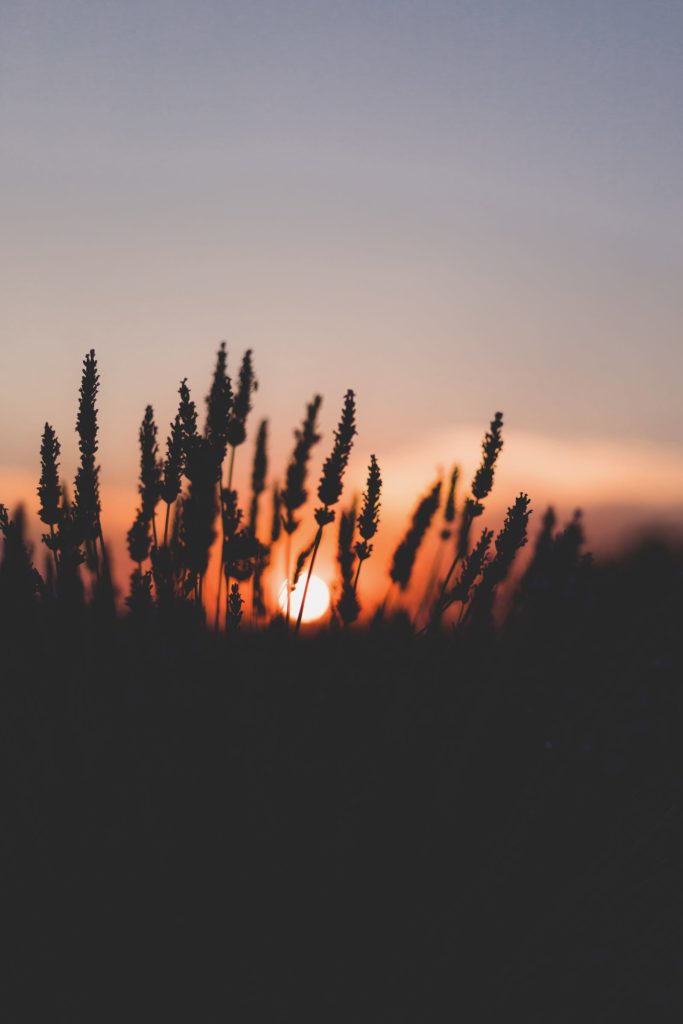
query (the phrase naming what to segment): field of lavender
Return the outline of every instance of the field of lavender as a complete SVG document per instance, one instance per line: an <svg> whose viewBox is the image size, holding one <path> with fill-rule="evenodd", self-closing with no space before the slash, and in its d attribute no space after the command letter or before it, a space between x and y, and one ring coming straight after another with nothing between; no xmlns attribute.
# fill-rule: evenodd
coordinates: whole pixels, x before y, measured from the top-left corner
<svg viewBox="0 0 683 1024"><path fill-rule="evenodd" d="M368 608L361 571L381 527L382 469L373 455L361 504L343 503L345 472L356 432L354 393L348 390L308 523L309 471L321 398L309 402L281 482L269 484L268 423L257 424L249 495L233 489L234 452L245 443L256 379L249 351L233 386L221 345L202 423L186 382L162 453L151 406L140 426L139 507L127 539L132 568L125 604L117 599L101 517L98 458L97 365L93 351L84 360L77 420L80 460L72 495L59 477L60 441L45 424L38 487L45 557L31 546L24 511L0 508L3 541L0 568L2 820L0 854L3 920L9 941L0 983L1 1016L8 1021L181 1020L396 1022L515 1019L558 1022L678 1019L683 949L680 890L682 758L683 552L654 537L607 563L586 556L580 516L558 528L551 508L542 513L523 570L514 572L529 528L530 498L520 493L497 531L478 530L503 440L503 415L496 413L483 439L481 463L462 502L457 467L420 498L386 568L387 598ZM332 607L314 628L304 629L307 594L294 606L296 587L311 578L325 530L337 530L338 582ZM437 555L414 605L395 612L394 595L406 591L429 532L438 532ZM275 607L264 582L277 550L288 567L285 599Z"/></svg>

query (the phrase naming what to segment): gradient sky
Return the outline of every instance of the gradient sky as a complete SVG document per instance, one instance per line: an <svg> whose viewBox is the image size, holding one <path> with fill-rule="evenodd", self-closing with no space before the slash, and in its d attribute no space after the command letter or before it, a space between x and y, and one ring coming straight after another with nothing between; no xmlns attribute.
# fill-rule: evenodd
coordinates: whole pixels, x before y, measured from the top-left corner
<svg viewBox="0 0 683 1024"><path fill-rule="evenodd" d="M505 410L509 452L546 454L536 471L574 465L577 504L590 504L601 469L597 454L588 481L580 459L605 451L623 469L604 500L656 504L658 481L669 502L683 504L683 472L677 490L665 476L683 465L682 371L683 171L683 3L663 0L492 0L207 2L0 0L1 289L0 320L0 472L7 486L35 468L41 426L48 417L63 438L65 469L71 472L75 400L83 351L96 347L102 372L102 460L105 485L134 487L137 425L148 400L164 424L172 417L179 377L187 376L199 399L205 394L217 342L228 339L233 370L244 348L254 347L261 384L257 412L272 416L276 458L284 458L305 402L316 389L325 395L324 427L330 430L348 385L359 397L359 459L372 449L399 466L403 452L425 453L412 491L423 489L464 430L479 437L496 408ZM650 473L642 494L633 494L641 471ZM477 450L451 457L476 460Z"/></svg>

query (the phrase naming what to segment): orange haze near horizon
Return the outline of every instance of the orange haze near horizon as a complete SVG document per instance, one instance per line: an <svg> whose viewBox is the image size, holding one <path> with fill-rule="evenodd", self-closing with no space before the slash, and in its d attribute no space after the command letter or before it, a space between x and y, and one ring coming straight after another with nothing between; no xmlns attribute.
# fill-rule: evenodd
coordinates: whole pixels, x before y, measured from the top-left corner
<svg viewBox="0 0 683 1024"><path fill-rule="evenodd" d="M500 527L506 510L520 491L529 493L535 513L532 519L531 540L548 503L557 509L560 525L579 506L584 512L588 546L597 556L612 553L632 536L649 529L681 534L683 527L683 455L650 444L548 439L506 425L494 486L480 526ZM417 501L438 476L445 478L454 462L462 469L458 493L460 503L479 460L485 424L458 425L410 445L400 440L377 450L361 429L353 451L339 508L346 508L354 496L361 499L370 452L377 454L383 477L381 521L372 557L363 567L359 593L365 614L386 596L392 554L408 524ZM104 535L113 555L115 579L121 596L126 593L128 576L133 567L126 550L126 533L131 524L137 501L136 482L119 483L103 458L101 466L102 518ZM33 468L0 467L0 500L11 509L21 502L27 507L31 537L37 543L41 534L36 493L40 465L37 455ZM311 540L316 529L312 515L319 472L333 439L328 429L314 451L308 483L310 499L292 543L293 556ZM419 554L409 591L395 600L414 608L418 605L436 557L439 521L437 517ZM330 587L333 603L339 594L336 560L337 523L326 528L314 572ZM269 484L282 479L293 441L292 425L271 424ZM243 508L250 499L249 479L258 414L252 412L246 444L237 451L235 479ZM274 553L264 584L270 610L277 611L279 590L286 574L283 538ZM137 453L132 429L125 438L102 437L102 451L117 451L115 463L136 461ZM205 584L205 599L208 610L214 607L218 571L216 543ZM73 479L75 438L62 437L64 479ZM266 540L270 529L270 495L267 489L262 497L259 533ZM247 619L250 613L250 584L243 585ZM36 548L36 564L42 568L41 556Z"/></svg>

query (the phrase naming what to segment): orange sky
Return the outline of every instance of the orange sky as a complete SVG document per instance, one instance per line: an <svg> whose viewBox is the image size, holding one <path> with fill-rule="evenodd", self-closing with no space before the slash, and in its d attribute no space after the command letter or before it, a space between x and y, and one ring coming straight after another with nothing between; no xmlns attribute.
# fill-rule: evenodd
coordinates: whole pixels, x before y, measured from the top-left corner
<svg viewBox="0 0 683 1024"><path fill-rule="evenodd" d="M120 552L135 498L137 425L151 402L163 433L175 412L178 382L186 376L199 406L207 392L216 346L226 337L233 376L245 347L253 348L260 385L253 417L272 417L272 467L281 478L305 404L317 390L324 396L321 443L311 473L315 484L347 387L357 392L359 438L350 469L350 487L360 491L369 453L377 453L385 478L384 520L373 560L363 569L365 589L382 594L390 551L437 470L461 461L466 482L479 456L481 437L496 409L504 410L506 444L490 509L494 526L518 490L528 490L537 510L553 499L564 515L583 505L592 546L603 551L639 525L683 522L682 316L683 234L682 4L620 0L591 3L314 0L124 0L107 4L73 0L4 4L0 48L2 73L0 191L2 311L0 318L0 502L34 496L40 434L47 418L62 440L64 477L74 480L76 399L83 353L96 348L102 380L99 408L105 529ZM252 441L238 457L238 480L244 480ZM329 530L319 570L331 573Z"/></svg>
<svg viewBox="0 0 683 1024"><path fill-rule="evenodd" d="M532 534L547 504L553 503L561 518L568 518L577 506L584 510L589 546L597 555L612 551L646 527L683 532L683 456L653 445L600 441L550 440L507 426L494 486L481 525L500 526L506 507L522 489L530 494L535 514L532 520ZM401 439L376 449L361 431L349 465L343 503L362 492L370 450L376 451L383 477L381 525L372 558L363 568L361 591L366 607L384 598L388 584L387 573L393 551L407 525L415 503L439 474L444 474L455 461L461 466L460 500L479 460L484 425L460 425L410 445ZM110 482L107 462L101 468L104 534L115 552L116 579L123 591L131 568L124 543L137 500L134 477L128 486ZM36 457L34 470L0 468L0 499L11 508L21 499L29 509L34 537L39 538L36 490L39 469ZM435 559L436 532L433 528L417 562L413 585L404 599L411 605L419 601L426 576ZM337 576L335 562L336 524L326 529L315 572L334 588ZM252 414L248 442L237 452L236 481L244 506L248 503L248 478L257 416ZM292 442L291 430L283 427L275 433L272 446L278 457L271 460L270 481L282 476ZM313 492L331 441L329 430L314 451L309 487ZM284 549L276 552L267 586L273 604L284 574ZM315 534L311 502L293 542L294 554ZM75 442L73 436L63 438L63 467L69 479L73 477ZM138 449L127 431L125 461L135 464ZM218 565L211 565L207 582L207 602L212 602ZM103 450L117 449L121 461L124 439L103 438ZM267 531L270 512L268 495L264 495L262 529Z"/></svg>

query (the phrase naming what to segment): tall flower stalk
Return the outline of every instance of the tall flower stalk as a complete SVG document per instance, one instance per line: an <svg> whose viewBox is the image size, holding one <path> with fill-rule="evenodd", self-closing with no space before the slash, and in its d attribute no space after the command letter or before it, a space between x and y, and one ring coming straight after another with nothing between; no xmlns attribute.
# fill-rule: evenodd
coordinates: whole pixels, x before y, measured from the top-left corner
<svg viewBox="0 0 683 1024"><path fill-rule="evenodd" d="M279 504L281 511L281 523L286 535L285 566L285 576L287 588L286 621L290 622L292 584L291 575L291 537L301 524L296 514L306 502L308 497L306 486L308 467L313 447L319 442L320 436L317 432L317 420L322 400L321 395L316 395L307 406L305 418L300 429L295 430L295 445L292 456L287 468L284 487L279 495Z"/></svg>
<svg viewBox="0 0 683 1024"><path fill-rule="evenodd" d="M338 538L338 561L340 569L341 585L340 597L337 603L337 611L344 625L349 626L358 618L360 607L356 592L357 571L354 578L353 563L359 546L353 544L356 521L356 507L355 503L346 512L342 511L340 515Z"/></svg>
<svg viewBox="0 0 683 1024"><path fill-rule="evenodd" d="M164 520L163 547L168 546L169 523L171 511L181 491L183 473L185 462L185 452L183 424L180 409L170 427L170 431L166 443L166 454L163 464L160 485L160 499L167 505Z"/></svg>
<svg viewBox="0 0 683 1024"><path fill-rule="evenodd" d="M55 527L59 525L61 516L60 500L61 496L61 490L59 480L59 457L61 449L55 430L46 421L41 441L40 457L41 461L41 474L38 488L39 506L39 516L42 522L50 528L50 535L44 538L47 546L51 551L54 559L56 573L59 574L59 568L57 550L57 538L55 534Z"/></svg>
<svg viewBox="0 0 683 1024"><path fill-rule="evenodd" d="M318 527L305 584L303 596L296 623L296 633L300 629L310 582L325 526L334 520L335 514L333 507L339 501L343 488L343 478L348 462L354 438L357 432L355 422L355 396L353 390L347 390L338 427L334 434L335 439L332 452L324 464L318 490L318 497L322 504L315 510L315 517Z"/></svg>
<svg viewBox="0 0 683 1024"><path fill-rule="evenodd" d="M439 479L426 496L422 498L414 512L411 523L404 537L396 549L393 558L390 574L391 581L403 591L407 590L411 579L417 555L434 516L439 506L442 484Z"/></svg>
<svg viewBox="0 0 683 1024"><path fill-rule="evenodd" d="M96 545L98 538L104 555L104 545L101 526L101 507L99 485L99 467L96 463L98 424L96 401L99 388L99 379L95 351L91 350L84 356L76 428L79 439L80 463L76 473L75 484L74 513L86 548L87 560L99 579L100 569Z"/></svg>
<svg viewBox="0 0 683 1024"><path fill-rule="evenodd" d="M372 539L378 530L379 523L380 501L382 482L380 469L374 454L370 458L366 488L363 497L362 509L357 522L360 539L355 545L355 551L358 559L358 563L353 584L353 593L357 592L360 573L363 562L369 558L373 549Z"/></svg>
<svg viewBox="0 0 683 1024"><path fill-rule="evenodd" d="M495 467L500 452L503 446L502 430L503 426L503 413L496 412L482 443L482 461L473 478L471 489L471 495L466 498L461 518L454 558L443 582L430 619L430 625L434 626L439 622L443 613L443 600L452 577L458 564L468 553L470 535L473 523L484 511L483 501L489 495L493 485Z"/></svg>

